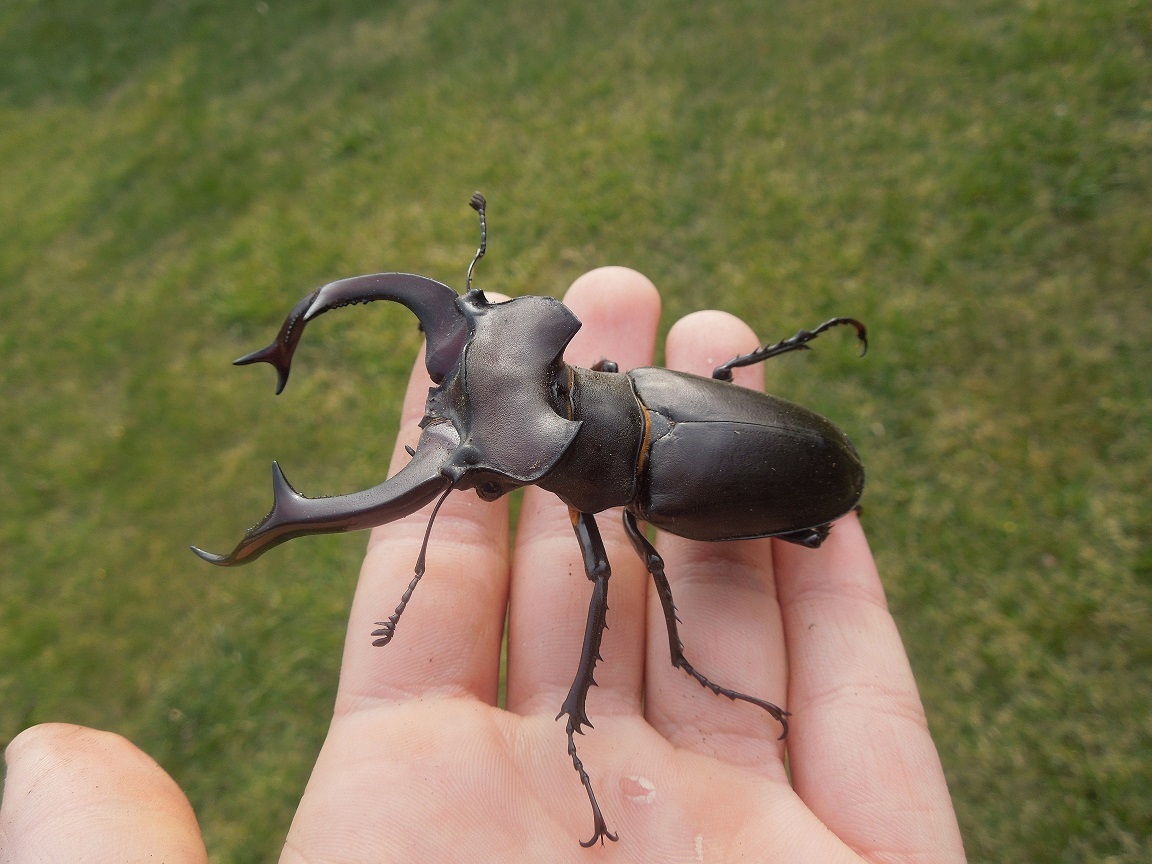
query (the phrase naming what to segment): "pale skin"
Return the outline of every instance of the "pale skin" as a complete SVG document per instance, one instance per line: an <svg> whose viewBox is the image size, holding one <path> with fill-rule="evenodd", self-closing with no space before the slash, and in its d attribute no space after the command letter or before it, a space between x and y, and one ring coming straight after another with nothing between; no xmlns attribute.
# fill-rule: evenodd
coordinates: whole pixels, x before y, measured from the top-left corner
<svg viewBox="0 0 1152 864"><path fill-rule="evenodd" d="M433 528L427 571L388 646L374 648L369 632L392 611L409 580L430 510L372 531L350 618L334 719L288 835L281 862L721 862L960 862L964 855L954 811L913 678L859 521L853 514L839 521L818 551L771 540L705 544L662 535L658 541L678 608L686 656L711 680L783 705L792 713L788 738L762 709L713 695L670 664L664 620L648 574L625 537L615 511L597 517L612 566L607 630L587 710L595 727L576 740L616 843L581 849L593 828L588 803L567 754L563 722L554 720L576 670L590 592L567 510L553 495L533 488L526 491L514 547L510 547L506 502L484 503L469 491L450 495ZM119 735L51 723L25 731L10 744L0 827L0 861L205 862L207 858L193 811L177 785L150 759ZM570 363L587 366L606 356L625 369L651 363L660 305L655 287L635 271L607 267L579 278L564 300L585 324L564 355ZM757 346L757 335L724 312L701 312L681 320L668 335L667 366L707 376L717 364ZM414 445L429 381L417 361L391 471L407 459L403 444ZM505 611L509 621L506 709L496 707ZM761 387L761 369L735 369L737 385ZM809 322L757 322L781 332ZM792 359L788 374L803 374L802 358Z"/></svg>

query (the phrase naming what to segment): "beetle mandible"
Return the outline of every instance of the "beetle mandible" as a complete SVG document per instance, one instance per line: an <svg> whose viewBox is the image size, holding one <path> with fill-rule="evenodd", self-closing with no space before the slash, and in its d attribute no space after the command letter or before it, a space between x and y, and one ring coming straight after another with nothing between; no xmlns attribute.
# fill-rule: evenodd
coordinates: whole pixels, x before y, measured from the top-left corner
<svg viewBox="0 0 1152 864"><path fill-rule="evenodd" d="M624 531L652 577L664 613L672 663L713 693L759 706L779 722L786 737L788 712L773 703L715 684L685 658L664 561L641 529L640 520L685 538L711 542L769 536L815 549L827 536L831 523L857 506L865 484L862 463L846 435L822 416L782 399L731 385L731 370L801 349L832 326L852 325L866 353L868 335L862 322L841 316L722 364L707 378L651 366L622 373L607 359L585 369L564 363L563 350L582 324L556 299L529 295L494 304L471 285L474 267L486 251L485 198L477 192L469 203L480 216L481 243L468 269L465 294L425 276L386 272L349 278L321 286L295 305L272 344L235 360L235 365L269 362L278 372L277 394L287 383L293 355L307 324L323 313L347 305L388 299L405 305L417 316L427 337L426 366L432 381L420 438L408 464L385 482L360 493L315 499L299 495L273 462L274 505L227 556L192 550L219 566L243 564L293 537L364 529L395 521L435 500L411 582L392 615L371 634L377 647L388 643L425 567L425 554L436 513L450 491L471 489L490 502L521 486L536 485L557 495L567 505L593 590L577 672L557 718L567 716L568 752L592 807L595 834L582 846L618 839L608 828L573 738L590 724L585 707L605 627L610 567L594 514L622 506Z"/></svg>

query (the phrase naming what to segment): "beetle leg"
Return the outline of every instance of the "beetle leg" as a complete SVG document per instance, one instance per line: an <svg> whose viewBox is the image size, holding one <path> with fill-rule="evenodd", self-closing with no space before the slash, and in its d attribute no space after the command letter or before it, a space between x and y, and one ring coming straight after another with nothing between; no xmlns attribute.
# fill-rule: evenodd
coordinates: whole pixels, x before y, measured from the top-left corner
<svg viewBox="0 0 1152 864"><path fill-rule="evenodd" d="M790 532L784 534L772 535L777 539L814 549L819 547L827 537L831 528L831 524L824 524L813 528Z"/></svg>
<svg viewBox="0 0 1152 864"><path fill-rule="evenodd" d="M603 357L590 367L591 371L596 371L610 373L617 373L619 369L618 363Z"/></svg>
<svg viewBox="0 0 1152 864"><path fill-rule="evenodd" d="M868 351L867 333L865 325L856 319L848 317L837 317L824 322L811 331L801 330L795 335L747 354L739 356L714 369L712 376L716 380L732 381L732 369L756 364L778 355L798 350L809 350L808 343L827 330L836 326L850 324L856 329L857 335L863 346L861 356Z"/></svg>
<svg viewBox="0 0 1152 864"><path fill-rule="evenodd" d="M663 559L641 531L633 514L625 510L623 517L625 530L634 548L645 563L646 568L653 578L665 617L672 665L683 670L699 683L716 694L753 704L767 711L782 727L781 740L787 735L789 713L775 704L716 684L697 671L684 656L683 645L678 633L677 624L678 620L669 583L665 573Z"/></svg>
<svg viewBox="0 0 1152 864"><path fill-rule="evenodd" d="M440 497L431 513L414 570L414 575L393 614L384 622L375 622L380 629L372 631L371 635L379 638L373 640L373 646L381 647L389 643L394 636L397 624L426 568L426 555L432 526L440 508L453 488L449 487Z"/></svg>
<svg viewBox="0 0 1152 864"><path fill-rule="evenodd" d="M595 684L594 673L596 661L601 660L600 649L603 633L606 628L607 590L611 571L605 548L593 515L568 508L582 553L587 577L594 583L579 666L571 688L556 719L567 714L568 753L584 787L592 808L594 820L594 834L588 842L581 841L582 846L591 847L599 840L603 846L603 837L616 842L618 836L609 831L600 809L589 777L578 756L574 737L575 733L583 734L582 726L592 727L587 715L586 707L588 691Z"/></svg>

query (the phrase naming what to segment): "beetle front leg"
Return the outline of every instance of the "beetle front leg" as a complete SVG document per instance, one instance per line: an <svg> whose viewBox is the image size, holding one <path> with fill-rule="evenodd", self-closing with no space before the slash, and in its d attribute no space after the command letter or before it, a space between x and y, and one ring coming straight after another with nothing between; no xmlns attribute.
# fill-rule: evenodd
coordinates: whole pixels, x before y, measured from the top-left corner
<svg viewBox="0 0 1152 864"><path fill-rule="evenodd" d="M677 617L669 582L666 577L663 559L641 531L633 514L625 510L623 517L624 528L634 548L643 561L654 581L664 614L667 629L672 666L682 669L699 683L716 694L725 696L730 699L744 701L762 708L782 725L781 740L788 734L788 712L773 703L716 684L696 670L683 654L683 644L678 634Z"/></svg>
<svg viewBox="0 0 1152 864"><path fill-rule="evenodd" d="M594 834L588 842L581 841L582 846L591 847L599 840L603 845L603 837L616 842L617 836L609 831L600 809L589 777L578 756L574 737L575 733L583 734L582 726L592 727L587 715L587 697L590 687L595 684L594 673L596 661L601 660L600 648L606 623L608 581L611 571L605 548L593 515L570 508L570 515L582 553L586 574L594 586L590 603L579 667L570 690L556 719L567 714L568 752L588 796L594 815Z"/></svg>

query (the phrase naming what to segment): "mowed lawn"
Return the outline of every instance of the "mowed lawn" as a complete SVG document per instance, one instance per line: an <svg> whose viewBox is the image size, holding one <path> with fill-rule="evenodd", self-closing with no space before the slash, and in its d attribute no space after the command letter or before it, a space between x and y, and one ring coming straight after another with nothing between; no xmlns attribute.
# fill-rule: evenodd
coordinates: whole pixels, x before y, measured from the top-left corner
<svg viewBox="0 0 1152 864"><path fill-rule="evenodd" d="M489 253L477 274L486 289L558 296L578 274L609 262L643 270L663 291L665 329L685 313L712 306L740 314L769 342L838 314L867 320L873 347L863 361L843 337L768 365L769 388L831 416L855 439L869 471L864 519L930 715L972 862L1135 862L1152 860L1152 407L1152 10L1144 0L773 0L531 3L508 0L380 3L265 0L247 3L6 0L0 21L0 745L31 723L61 719L120 731L160 761L190 794L215 861L274 861L330 716L345 621L364 536L301 540L243 570L213 570L188 553L189 543L224 550L269 506L268 462L278 458L297 487L312 494L349 492L383 480L405 375L421 338L405 309L355 309L311 329L290 389L275 399L270 370L232 369L230 359L267 343L294 302L323 281L382 269L419 272L461 288L477 235L468 197L478 188L489 198Z"/></svg>

